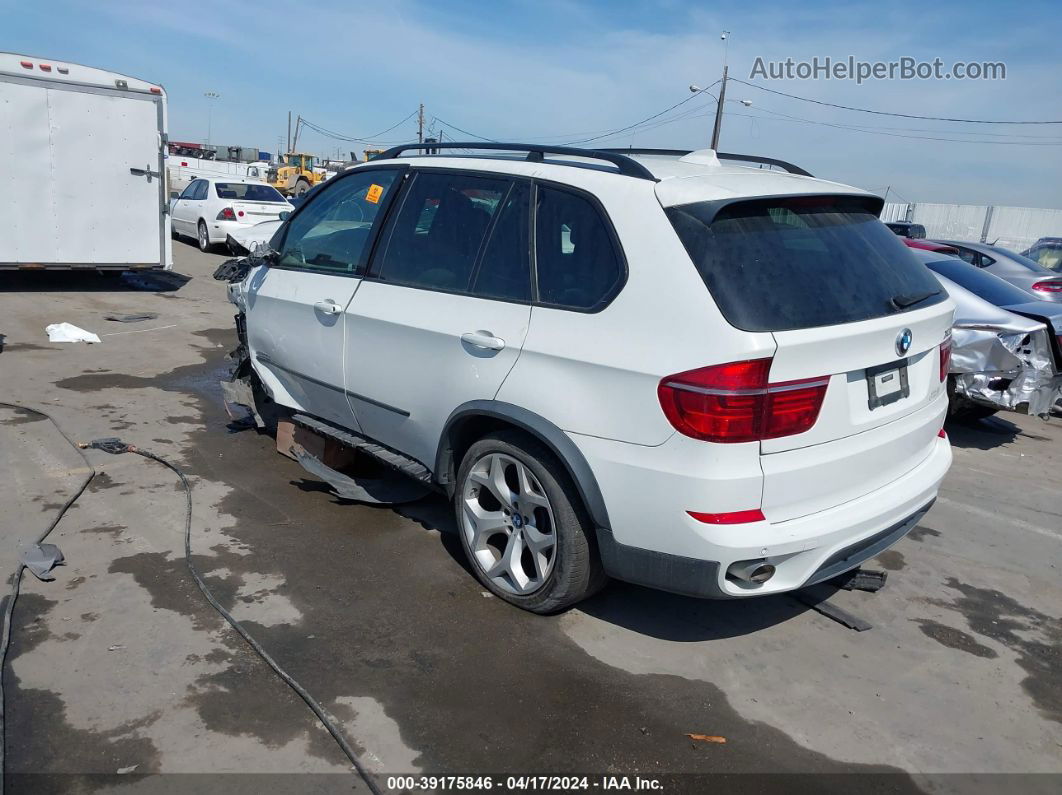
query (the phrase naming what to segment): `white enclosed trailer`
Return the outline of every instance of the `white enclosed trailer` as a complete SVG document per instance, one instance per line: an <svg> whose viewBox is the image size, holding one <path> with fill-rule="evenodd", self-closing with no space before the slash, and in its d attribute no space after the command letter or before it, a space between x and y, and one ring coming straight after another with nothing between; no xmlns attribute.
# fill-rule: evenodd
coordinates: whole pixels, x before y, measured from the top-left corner
<svg viewBox="0 0 1062 795"><path fill-rule="evenodd" d="M164 160L167 123L166 94L160 86L120 74L76 64L0 52L0 163L7 176L0 194L0 269L170 269L172 258Z"/></svg>

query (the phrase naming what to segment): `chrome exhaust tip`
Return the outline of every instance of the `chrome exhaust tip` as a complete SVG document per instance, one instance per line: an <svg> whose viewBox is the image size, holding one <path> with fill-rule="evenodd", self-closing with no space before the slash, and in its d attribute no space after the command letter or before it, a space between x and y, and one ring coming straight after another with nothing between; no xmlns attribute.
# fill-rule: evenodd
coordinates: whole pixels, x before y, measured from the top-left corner
<svg viewBox="0 0 1062 795"><path fill-rule="evenodd" d="M776 570L775 566L763 560L737 561L727 568L727 578L755 585L763 584L773 577Z"/></svg>

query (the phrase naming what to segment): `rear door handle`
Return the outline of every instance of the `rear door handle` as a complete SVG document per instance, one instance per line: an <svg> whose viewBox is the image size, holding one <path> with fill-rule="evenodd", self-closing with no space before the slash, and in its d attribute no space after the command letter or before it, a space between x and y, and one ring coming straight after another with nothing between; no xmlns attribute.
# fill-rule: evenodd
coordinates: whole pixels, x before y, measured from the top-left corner
<svg viewBox="0 0 1062 795"><path fill-rule="evenodd" d="M469 345L483 349L499 351L505 348L505 341L488 331L479 330L474 332L468 332L461 335L461 341Z"/></svg>
<svg viewBox="0 0 1062 795"><path fill-rule="evenodd" d="M342 307L330 299L326 299L326 300L315 302L314 305L315 310L327 315L336 315L342 313Z"/></svg>

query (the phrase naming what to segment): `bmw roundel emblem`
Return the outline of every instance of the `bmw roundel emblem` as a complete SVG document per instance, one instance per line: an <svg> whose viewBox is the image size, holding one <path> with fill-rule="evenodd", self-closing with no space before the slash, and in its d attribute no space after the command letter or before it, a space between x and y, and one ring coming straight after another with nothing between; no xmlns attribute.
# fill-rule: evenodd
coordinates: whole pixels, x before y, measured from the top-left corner
<svg viewBox="0 0 1062 795"><path fill-rule="evenodd" d="M903 356L907 354L911 348L913 341L913 332L908 328L904 328L897 336L895 344L895 348L898 355Z"/></svg>

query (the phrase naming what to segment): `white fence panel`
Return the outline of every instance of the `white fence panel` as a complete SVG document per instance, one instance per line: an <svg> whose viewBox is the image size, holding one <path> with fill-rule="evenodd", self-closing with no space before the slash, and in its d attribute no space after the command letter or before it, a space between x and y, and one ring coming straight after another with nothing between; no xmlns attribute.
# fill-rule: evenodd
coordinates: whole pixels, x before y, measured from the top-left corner
<svg viewBox="0 0 1062 795"><path fill-rule="evenodd" d="M912 220L925 226L928 238L951 239L963 241L980 241L988 206L916 203L914 207Z"/></svg>
<svg viewBox="0 0 1062 795"><path fill-rule="evenodd" d="M1054 236L1062 236L1062 210L1012 207L995 207L986 238L986 242L991 243L998 240L998 245L1021 252L1026 249L1041 237Z"/></svg>
<svg viewBox="0 0 1062 795"><path fill-rule="evenodd" d="M884 222L890 222L906 220L909 205L905 203L886 202L880 215L880 219Z"/></svg>

